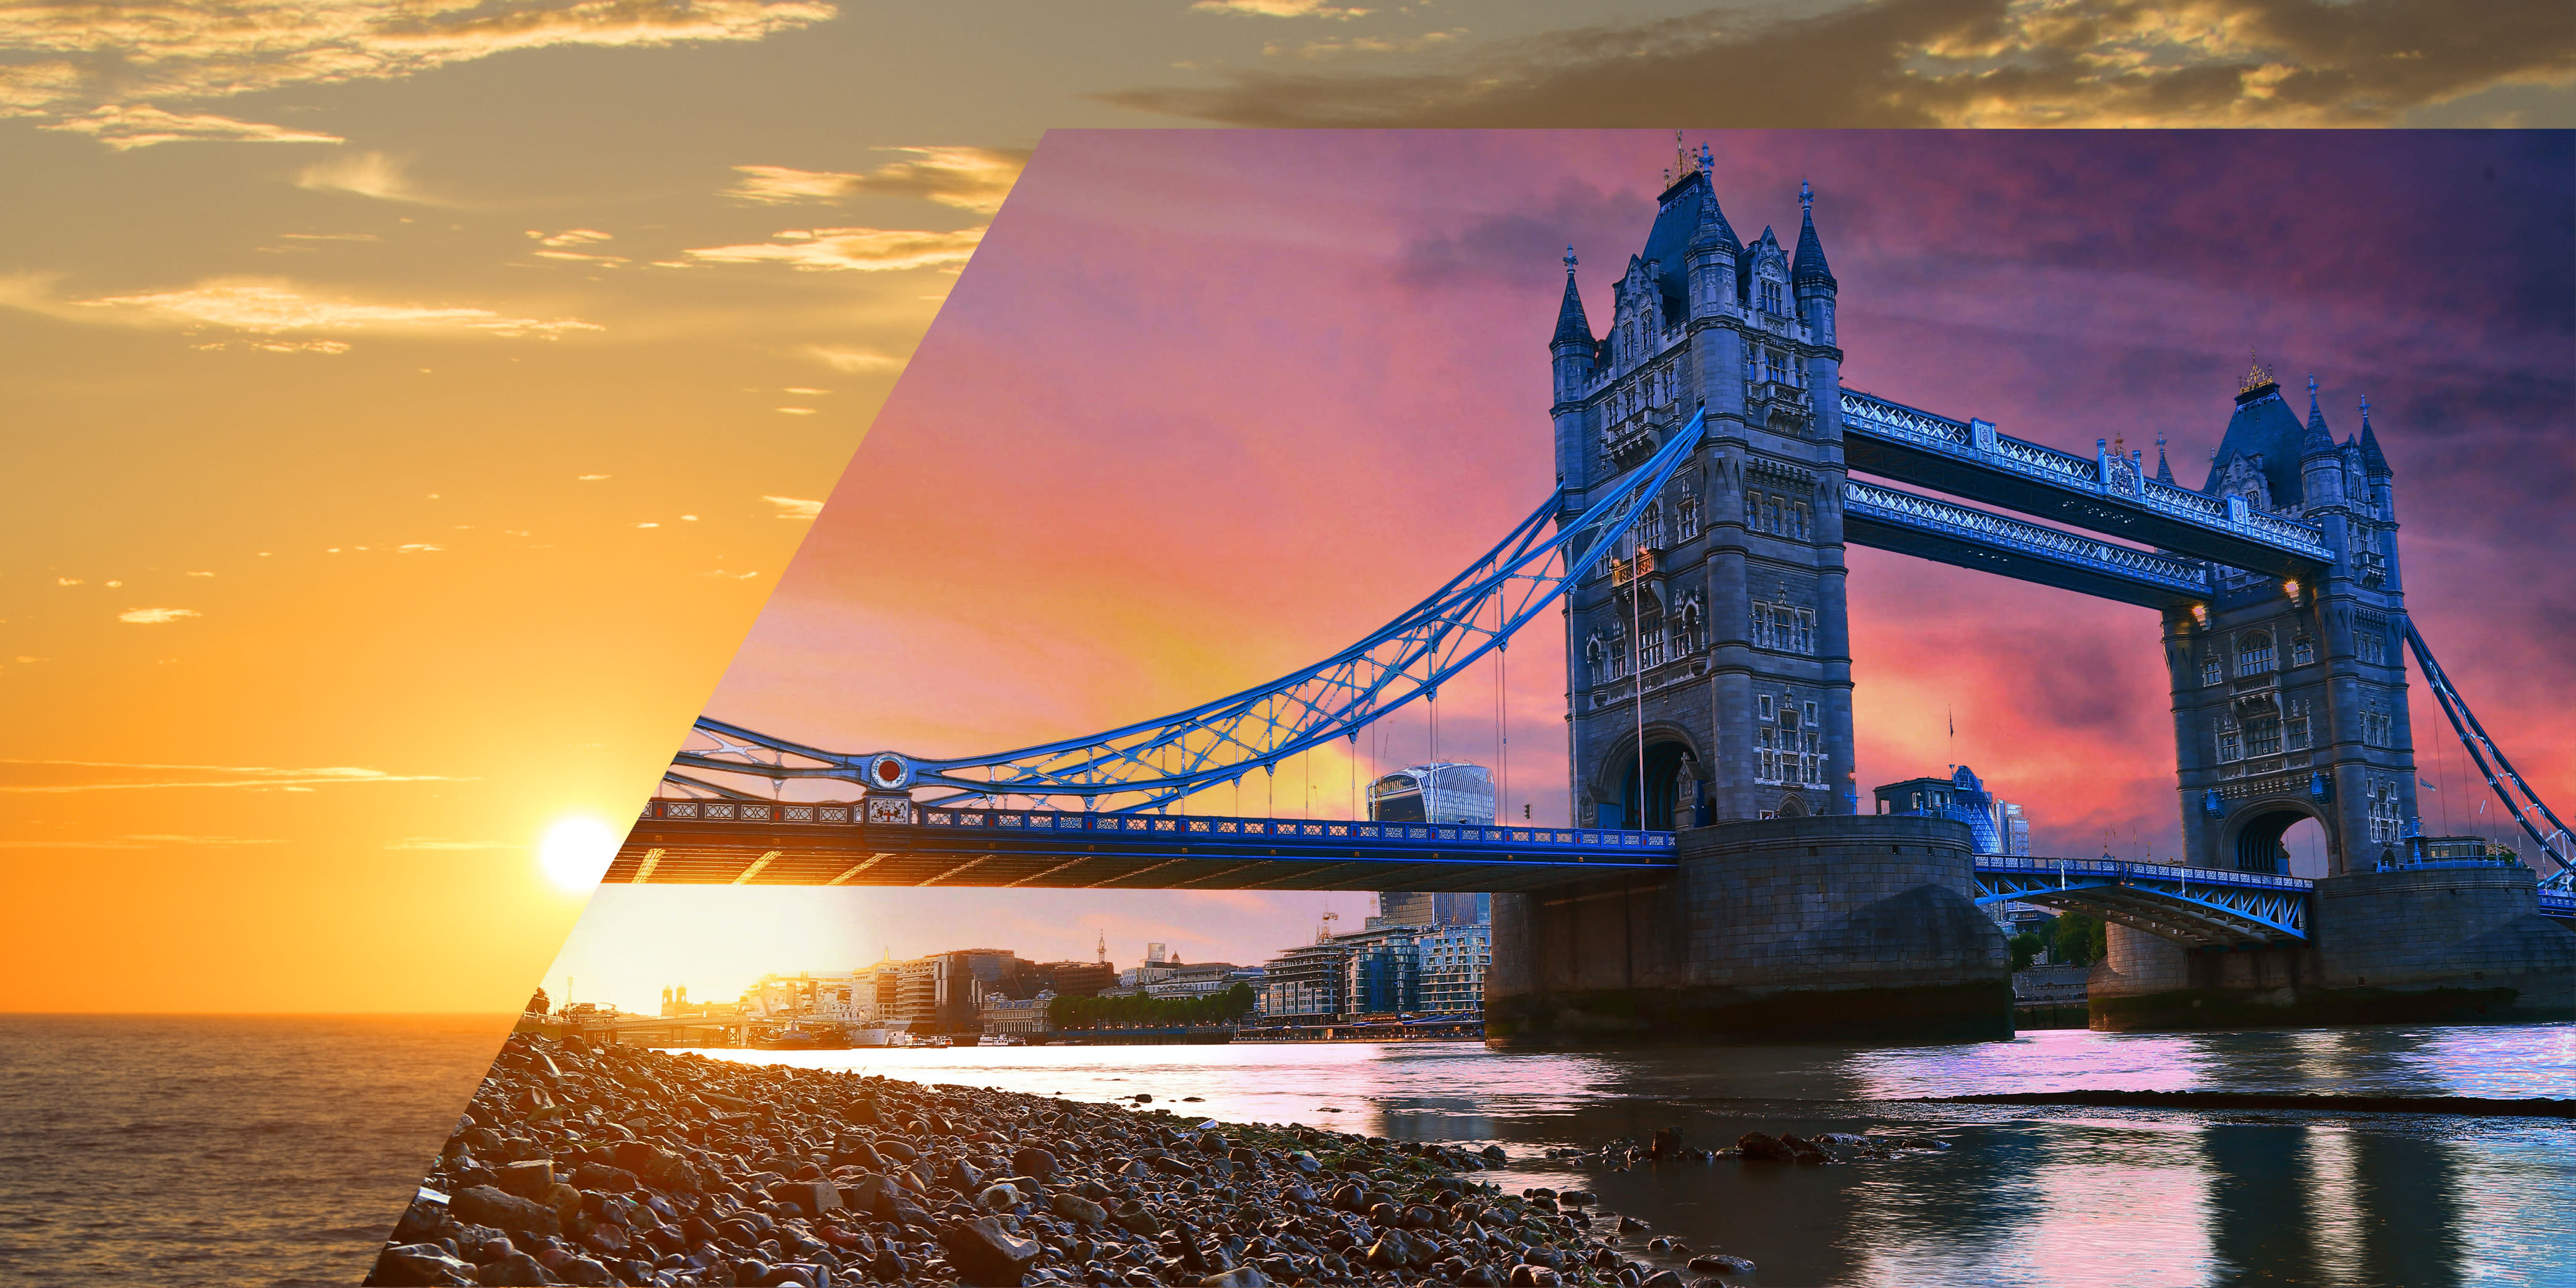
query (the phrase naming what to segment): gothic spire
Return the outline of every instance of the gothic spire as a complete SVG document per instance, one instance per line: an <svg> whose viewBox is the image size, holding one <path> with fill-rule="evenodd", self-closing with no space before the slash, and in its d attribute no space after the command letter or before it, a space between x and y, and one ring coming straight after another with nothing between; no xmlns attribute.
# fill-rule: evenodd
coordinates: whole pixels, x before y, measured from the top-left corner
<svg viewBox="0 0 2576 1288"><path fill-rule="evenodd" d="M1791 273L1793 283L1803 285L1813 281L1831 289L1838 289L1838 283L1831 273L1814 226L1812 215L1813 195L1811 186L1802 180L1800 196L1802 208L1802 228L1797 242Z"/></svg>
<svg viewBox="0 0 2576 1288"><path fill-rule="evenodd" d="M1731 254L1739 253L1743 249L1737 235L1726 219L1719 204L1712 180L1703 199L1698 223L1690 244L1690 250L1722 249Z"/></svg>
<svg viewBox="0 0 2576 1288"><path fill-rule="evenodd" d="M2159 461L2156 477L2158 482L2170 486L2174 486L2174 477L2167 459L2165 435L2160 430L2157 436Z"/></svg>
<svg viewBox="0 0 2576 1288"><path fill-rule="evenodd" d="M2335 443L2319 408L2317 380L2312 373L2308 378L2309 412L2301 442L2301 458L2333 454Z"/></svg>
<svg viewBox="0 0 2576 1288"><path fill-rule="evenodd" d="M1570 245L1563 260L1567 273L1567 280L1552 344L1572 342L1590 346L1595 342L1588 323L1575 279L1577 258Z"/></svg>
<svg viewBox="0 0 2576 1288"><path fill-rule="evenodd" d="M2361 402L2362 427L2360 437L2360 444L2366 476L2387 478L2392 472L2371 427L2368 404L2365 396Z"/></svg>

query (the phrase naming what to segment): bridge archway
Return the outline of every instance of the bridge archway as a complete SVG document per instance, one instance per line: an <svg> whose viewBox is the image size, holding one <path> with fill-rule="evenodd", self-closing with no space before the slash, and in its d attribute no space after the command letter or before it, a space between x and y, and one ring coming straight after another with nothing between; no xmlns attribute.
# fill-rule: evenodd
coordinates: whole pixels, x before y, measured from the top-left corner
<svg viewBox="0 0 2576 1288"><path fill-rule="evenodd" d="M1686 735L1676 727L1649 725L1645 731L1645 763L1641 781L1633 736L1605 762L1603 778L1596 786L1600 826L1668 831L1697 822L1691 815L1699 792L1693 789L1700 777L1699 754Z"/></svg>
<svg viewBox="0 0 2576 1288"><path fill-rule="evenodd" d="M2283 841L2295 826L2312 822L2325 840L2328 870L2333 869L2331 824L2309 805L2282 800L2257 801L2230 824L2228 851L2233 854L2235 871L2290 874L2289 853Z"/></svg>

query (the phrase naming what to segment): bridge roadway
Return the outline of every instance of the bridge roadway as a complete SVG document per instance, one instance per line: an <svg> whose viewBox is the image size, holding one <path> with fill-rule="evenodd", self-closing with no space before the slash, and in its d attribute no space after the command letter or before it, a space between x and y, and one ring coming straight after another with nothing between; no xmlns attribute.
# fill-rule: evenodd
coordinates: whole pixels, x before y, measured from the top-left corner
<svg viewBox="0 0 2576 1288"><path fill-rule="evenodd" d="M1674 833L1591 828L1492 827L1154 814L1084 814L1047 811L914 808L910 823L861 823L852 804L657 799L650 802L603 878L608 884L706 884L1521 892L1589 877L1672 866Z"/></svg>
<svg viewBox="0 0 2576 1288"><path fill-rule="evenodd" d="M1148 814L1083 814L1046 811L915 808L910 823L866 823L850 803L656 799L650 802L603 878L609 884L773 885L1129 889L1210 889L1527 892L1620 873L1669 869L1677 864L1676 833L1589 828L1495 827ZM1978 903L2020 902L2087 913L2197 948L2247 948L2306 940L2314 882L2289 876L2111 860L1978 855L1975 870ZM2541 913L2576 924L2576 893L2542 890Z"/></svg>

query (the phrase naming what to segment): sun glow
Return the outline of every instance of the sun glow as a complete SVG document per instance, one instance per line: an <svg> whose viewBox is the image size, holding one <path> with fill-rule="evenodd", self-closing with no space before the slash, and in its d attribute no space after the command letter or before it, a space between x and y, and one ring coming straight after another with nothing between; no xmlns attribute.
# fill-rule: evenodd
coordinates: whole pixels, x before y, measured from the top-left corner
<svg viewBox="0 0 2576 1288"><path fill-rule="evenodd" d="M550 879L568 891L585 891L596 887L615 855L620 839L603 824L592 818L578 817L558 821L546 834L540 848L541 865Z"/></svg>

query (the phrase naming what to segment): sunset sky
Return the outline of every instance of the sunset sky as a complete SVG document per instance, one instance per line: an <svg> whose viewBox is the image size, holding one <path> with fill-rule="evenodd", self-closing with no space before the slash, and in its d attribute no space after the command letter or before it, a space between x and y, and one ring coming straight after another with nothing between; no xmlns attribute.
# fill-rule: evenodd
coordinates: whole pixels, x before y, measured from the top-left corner
<svg viewBox="0 0 2576 1288"><path fill-rule="evenodd" d="M1547 347L1570 240L1593 319L1650 219L1670 134L1056 132L1043 144L708 707L718 718L828 749L963 756L1096 731L1228 693L1331 653L1439 585L1543 497L1550 480ZM2112 434L2149 450L2164 432L2179 476L2198 486L2253 346L2295 387L2313 370L2337 432L2356 432L2364 392L2395 469L2413 611L2494 731L2552 796L2576 798L2576 762L2560 717L2576 668L2563 643L2576 616L2575 527L2561 501L2575 477L2576 179L2566 135L1743 134L1709 135L1721 199L1743 235L1795 223L1803 177L1839 280L1846 384L2081 452ZM2032 813L2036 853L2171 857L2178 829L2168 701L2154 612L1858 549L1850 555L1862 787L1967 763ZM1257 961L1309 935L1326 905L1355 921L1366 895L605 888L555 970L607 984L635 968L726 978L729 961L818 968L973 944L1087 958L1102 932L1122 962L1160 938L1191 960ZM1565 818L1562 650L1549 617L1512 651L1512 805ZM1341 816L1369 768L1325 752L1278 775L1276 810ZM1491 675L1447 686L1442 753L1495 764ZM2427 759L2427 810L2475 810L2456 745ZM1390 719L1378 766L1420 759L1429 749L1419 709ZM2416 728L2428 753L2440 714L2425 701ZM1257 776L1242 809L1273 808ZM1227 790L1192 808L1236 810Z"/></svg>
<svg viewBox="0 0 2576 1288"><path fill-rule="evenodd" d="M583 898L544 879L534 845L559 820L626 818L709 693L1039 139L1050 127L1277 124L2566 124L2576 120L2576 43L2553 5L2211 3L2162 25L2108 3L1596 7L1580 29L1536 3L1358 6L1255 0L856 11L812 1L322 4L0 8L0 304L10 469L0 474L0 893L15 915L0 954L0 1010L497 1010L544 972ZM1612 138L1069 136L1040 154L1057 193L994 224L993 313L965 315L839 495L857 497L718 699L718 709L832 742L972 749L1157 711L1307 660L1449 572L1544 485L1535 343L1563 241L1584 246L1595 294L1638 235L1668 134ZM2410 516L2449 496L2465 527L2407 538L2456 562L2457 599L2416 573L2417 608L2502 726L2536 703L2559 660L2527 633L2442 631L2441 605L2529 622L2566 609L2564 573L2520 556L2565 520L2516 500L2566 480L2562 454L2495 474L2513 436L2565 431L2564 154L2526 140L2228 142L2133 175L2101 139L2034 144L2106 158L2080 179L1906 169L1951 141L1713 139L1738 223L1783 220L1798 176L1816 178L1855 326L1856 383L2052 437L2041 412L2111 380L2185 444L2215 432L2231 356L2252 341L2350 391L2370 374ZM2139 653L2119 612L1979 584L1972 618L1913 569L1863 612L1933 611L1906 631L2016 677L1993 705L2130 720ZM1005 912L965 903L937 916L815 912L776 962L932 948ZM2091 329L1983 318L2013 349L1930 360L1943 320L1997 313L2014 290L2083 300L2115 263L2126 317ZM1138 942L1166 916L1237 956L1312 924L1307 908L1138 909L1106 929ZM1902 657L1868 654L1871 766L1921 760L1930 696L1895 697ZM1515 668L1520 745L1547 745L1553 689ZM2036 672L2000 662L2021 622L2070 623ZM2122 243L2111 193L2135 190L2120 211L2170 209L2170 230ZM2104 785L2052 809L2077 834L2114 814ZM2479 469L2405 441L2429 423L2477 444ZM1105 910L1036 920L1085 946ZM2565 737L2522 753L2563 784Z"/></svg>

